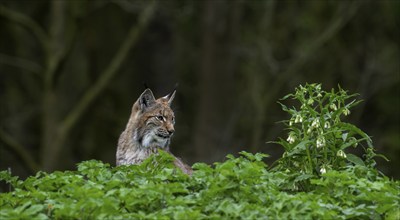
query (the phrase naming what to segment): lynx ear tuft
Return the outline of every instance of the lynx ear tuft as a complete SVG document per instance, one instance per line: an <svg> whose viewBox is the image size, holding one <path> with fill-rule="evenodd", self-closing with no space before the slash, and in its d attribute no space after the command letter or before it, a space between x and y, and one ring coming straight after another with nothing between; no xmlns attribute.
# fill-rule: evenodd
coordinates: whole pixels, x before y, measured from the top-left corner
<svg viewBox="0 0 400 220"><path fill-rule="evenodd" d="M171 105L176 93L176 89L174 89L174 91L165 97L168 101L168 103L171 107Z"/></svg>
<svg viewBox="0 0 400 220"><path fill-rule="evenodd" d="M146 82L143 82L143 84L146 90L147 89L149 88Z"/></svg>
<svg viewBox="0 0 400 220"><path fill-rule="evenodd" d="M164 97L163 98L167 100L169 106L171 106L172 102L174 99L178 85L178 83L176 83L174 88L173 92Z"/></svg>
<svg viewBox="0 0 400 220"><path fill-rule="evenodd" d="M155 100L154 96L152 92L148 87L140 96L138 100L139 102L140 109L143 111L148 108L154 104L155 104Z"/></svg>

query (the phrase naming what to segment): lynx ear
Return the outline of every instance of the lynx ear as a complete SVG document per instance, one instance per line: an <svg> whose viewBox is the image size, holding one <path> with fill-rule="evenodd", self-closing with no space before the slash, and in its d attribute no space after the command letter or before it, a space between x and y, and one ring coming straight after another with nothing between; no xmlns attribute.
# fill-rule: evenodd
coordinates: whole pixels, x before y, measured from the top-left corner
<svg viewBox="0 0 400 220"><path fill-rule="evenodd" d="M140 95L139 100L138 98L140 108L142 111L151 106L155 103L155 99L153 94L151 90L148 88Z"/></svg>
<svg viewBox="0 0 400 220"><path fill-rule="evenodd" d="M171 106L171 105L176 93L176 88L173 92L168 95L164 97L164 98L169 101L167 101L170 106Z"/></svg>

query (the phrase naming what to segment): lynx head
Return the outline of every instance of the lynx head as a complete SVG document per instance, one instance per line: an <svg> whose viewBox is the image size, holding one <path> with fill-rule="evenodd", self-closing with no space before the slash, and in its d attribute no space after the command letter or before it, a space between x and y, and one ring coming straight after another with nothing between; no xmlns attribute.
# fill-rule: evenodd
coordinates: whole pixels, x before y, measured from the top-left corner
<svg viewBox="0 0 400 220"><path fill-rule="evenodd" d="M172 136L174 132L174 126L175 122L174 113L171 108L171 104L175 96L175 91L168 95L155 100L155 98L151 90L147 88L140 96L133 106L131 119L133 119L134 128L133 131L133 139L138 142L141 147L149 148L151 147L168 148Z"/></svg>

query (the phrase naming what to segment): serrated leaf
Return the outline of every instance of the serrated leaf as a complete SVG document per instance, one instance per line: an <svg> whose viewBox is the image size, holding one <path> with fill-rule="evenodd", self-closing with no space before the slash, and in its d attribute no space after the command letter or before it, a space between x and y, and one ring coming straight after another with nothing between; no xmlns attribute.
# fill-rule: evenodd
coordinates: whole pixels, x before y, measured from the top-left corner
<svg viewBox="0 0 400 220"><path fill-rule="evenodd" d="M245 151L241 151L240 153L239 151L239 154L244 156L250 160L253 161L260 161L264 158L269 157L269 155L267 154L259 153L253 154Z"/></svg>

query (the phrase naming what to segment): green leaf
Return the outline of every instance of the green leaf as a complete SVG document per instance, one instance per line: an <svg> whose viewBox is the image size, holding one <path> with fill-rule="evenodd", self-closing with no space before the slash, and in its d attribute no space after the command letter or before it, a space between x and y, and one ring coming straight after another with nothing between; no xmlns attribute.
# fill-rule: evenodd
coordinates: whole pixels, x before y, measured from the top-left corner
<svg viewBox="0 0 400 220"><path fill-rule="evenodd" d="M383 159L388 162L390 161L385 155L381 154L374 154L375 157L379 157Z"/></svg>
<svg viewBox="0 0 400 220"><path fill-rule="evenodd" d="M297 176L294 181L295 182L297 182L309 179L313 177L314 177L314 175L308 174L302 174L298 176Z"/></svg>
<svg viewBox="0 0 400 220"><path fill-rule="evenodd" d="M293 151L288 152L287 156L292 156L298 154L305 154L305 152L304 152L306 149L306 145L310 143L312 141L305 140L303 141L302 141L295 146L292 150Z"/></svg>
<svg viewBox="0 0 400 220"><path fill-rule="evenodd" d="M352 146L357 143L361 142L365 140L369 140L366 138L358 139L358 140L354 138L350 138L349 140L354 139L354 140L346 142L339 148L342 150L343 150L351 146Z"/></svg>
<svg viewBox="0 0 400 220"><path fill-rule="evenodd" d="M0 171L0 181L5 181L5 182L10 184L14 187L17 187L18 183L18 177L14 176L12 176L11 172L7 170L3 170L5 171Z"/></svg>
<svg viewBox="0 0 400 220"><path fill-rule="evenodd" d="M292 97L296 97L292 94L289 94L280 99L281 100L285 100Z"/></svg>
<svg viewBox="0 0 400 220"><path fill-rule="evenodd" d="M345 155L348 157L346 157L348 161L352 162L353 163L356 165L365 166L365 164L362 159L357 156L353 154L352 154L349 153Z"/></svg>
<svg viewBox="0 0 400 220"><path fill-rule="evenodd" d="M43 210L43 205L33 205L23 211L23 213L29 216L32 216L39 212Z"/></svg>
<svg viewBox="0 0 400 220"><path fill-rule="evenodd" d="M269 155L267 154L259 153L253 154L245 151L241 151L240 153L239 151L239 154L244 156L250 160L253 161L260 161L264 158L269 157Z"/></svg>
<svg viewBox="0 0 400 220"><path fill-rule="evenodd" d="M354 132L358 134L362 137L365 138L369 147L373 147L372 145L372 141L370 137L360 129L353 125L348 123L341 122L337 124L341 127L347 129Z"/></svg>

